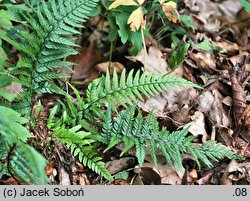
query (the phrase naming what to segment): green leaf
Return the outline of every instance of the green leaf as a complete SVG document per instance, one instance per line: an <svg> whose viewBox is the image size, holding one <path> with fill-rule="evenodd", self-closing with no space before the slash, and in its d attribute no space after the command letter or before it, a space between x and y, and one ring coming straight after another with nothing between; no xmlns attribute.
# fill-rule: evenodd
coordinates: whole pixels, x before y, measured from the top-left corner
<svg viewBox="0 0 250 201"><path fill-rule="evenodd" d="M227 49L222 48L218 46L216 46L211 43L210 42L207 38L205 40L197 45L197 49L198 48L206 52L213 53L211 52L216 51L222 53L228 52L225 50Z"/></svg>
<svg viewBox="0 0 250 201"><path fill-rule="evenodd" d="M2 95L3 98L11 102L12 101L13 101L15 97L16 96L12 94L12 93L0 90L0 98Z"/></svg>
<svg viewBox="0 0 250 201"><path fill-rule="evenodd" d="M190 46L190 44L188 43L186 43L180 47L176 50L173 51L170 56L168 60L168 64L171 70L175 70L184 60Z"/></svg>
<svg viewBox="0 0 250 201"><path fill-rule="evenodd" d="M0 22L0 27L5 28L10 28L12 25L11 20L13 20L13 19L8 10L0 10L0 17L1 15Z"/></svg>
<svg viewBox="0 0 250 201"><path fill-rule="evenodd" d="M240 0L241 5L242 5L247 12L250 13L250 4L249 0Z"/></svg>
<svg viewBox="0 0 250 201"><path fill-rule="evenodd" d="M120 172L115 175L115 179L120 179L127 180L129 176L129 173L127 171L123 171L121 172Z"/></svg>
<svg viewBox="0 0 250 201"><path fill-rule="evenodd" d="M120 13L122 14L117 14L115 15L116 21L117 24L119 28L118 33L120 37L123 44L124 44L128 41L130 29L129 25L127 25L127 20L128 18L126 17L129 17L124 14L126 13Z"/></svg>
<svg viewBox="0 0 250 201"><path fill-rule="evenodd" d="M31 135L27 129L23 126L21 125L28 122L28 120L20 116L22 115L15 111L13 109L2 106L0 106L0 114L1 118L0 119L0 123L3 129L2 132L2 134L6 135L11 134L12 138L9 140L16 138L16 139L20 139L21 141L26 142L28 137L31 137Z"/></svg>
<svg viewBox="0 0 250 201"><path fill-rule="evenodd" d="M183 14L181 16L181 22L186 26L184 27L190 28L194 30L197 28L195 24L192 22L192 18L190 16Z"/></svg>

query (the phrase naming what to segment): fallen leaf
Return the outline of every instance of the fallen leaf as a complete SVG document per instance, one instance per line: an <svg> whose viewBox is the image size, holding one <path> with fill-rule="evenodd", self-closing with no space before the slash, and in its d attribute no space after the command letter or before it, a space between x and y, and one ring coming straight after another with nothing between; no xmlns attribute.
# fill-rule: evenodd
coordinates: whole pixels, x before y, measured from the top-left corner
<svg viewBox="0 0 250 201"><path fill-rule="evenodd" d="M100 63L95 66L95 70L96 68L97 70L103 72L101 73L106 73L108 68L110 69L110 74L112 75L114 71L114 69L115 69L117 73L121 73L122 72L124 68L123 64L122 64L118 62L102 62L104 63Z"/></svg>
<svg viewBox="0 0 250 201"><path fill-rule="evenodd" d="M163 53L156 47L152 46L150 46L148 50L148 53L146 59L147 72L152 72L167 73L168 71L168 65L165 59L161 58L163 57ZM144 63L144 51L142 50L135 56L127 56L125 57L132 61L139 61L143 63Z"/></svg>
<svg viewBox="0 0 250 201"><path fill-rule="evenodd" d="M192 52L189 54L189 58L193 60L196 64L197 67L201 69L207 70L208 72L212 70L216 69L216 61L213 55L209 53L203 52L198 52L196 53Z"/></svg>
<svg viewBox="0 0 250 201"><path fill-rule="evenodd" d="M226 127L224 128L230 127L231 123L231 120L226 113L223 108L222 102L221 100L222 98L218 96L221 96L221 94L216 90L213 90L214 97L214 101L212 105L211 109L208 114L209 114L210 118L214 121L216 126L221 127Z"/></svg>
<svg viewBox="0 0 250 201"><path fill-rule="evenodd" d="M97 41L95 40L90 42L89 46L80 50L78 55L75 55L68 58L68 60L77 64L74 68L74 72L75 71L72 76L72 80L82 80L88 78L88 77L92 72L97 63L99 63L102 59L101 53L100 52L97 46ZM68 72L66 71L66 73L70 73Z"/></svg>
<svg viewBox="0 0 250 201"><path fill-rule="evenodd" d="M231 121L226 112L224 111L223 106L221 101L223 99L221 95L217 90L213 90L213 95L211 91L207 91L200 95L197 99L197 110L202 112L206 113L215 125L219 127L224 127L226 128L230 126L231 125Z"/></svg>
<svg viewBox="0 0 250 201"><path fill-rule="evenodd" d="M115 179L113 182L114 185L129 185L129 184L126 180L120 179Z"/></svg>
<svg viewBox="0 0 250 201"><path fill-rule="evenodd" d="M210 91L206 91L200 95L196 100L197 106L197 110L202 112L206 112L205 113L210 111L213 103L214 101L214 97Z"/></svg>
<svg viewBox="0 0 250 201"><path fill-rule="evenodd" d="M232 137L233 133L234 132L230 129L226 128L219 128L216 136L216 140L220 141L222 143L227 146L232 146L234 142L234 138Z"/></svg>
<svg viewBox="0 0 250 201"><path fill-rule="evenodd" d="M236 54L239 50L239 46L235 43L233 43L227 40L222 40L220 41L212 41L212 43L214 46L218 46L219 47L227 50L227 54L231 55L235 55L235 52Z"/></svg>
<svg viewBox="0 0 250 201"><path fill-rule="evenodd" d="M135 185L142 185L140 184L147 185L161 185L161 178L157 170L153 169L155 168L147 167L143 166L143 167L136 166L134 170L134 172L138 174L137 177L132 184Z"/></svg>
<svg viewBox="0 0 250 201"><path fill-rule="evenodd" d="M246 183L243 184L250 184L250 164L249 162L243 163L238 163L234 158L228 165L226 168L224 173L221 179L221 184L224 185L232 185L234 181L235 182L239 182L241 180L245 180Z"/></svg>
<svg viewBox="0 0 250 201"><path fill-rule="evenodd" d="M111 161L107 162L106 165L107 170L112 174L112 175L117 173L123 170L133 167L135 164L135 158L133 157L123 157L125 158L118 159Z"/></svg>
<svg viewBox="0 0 250 201"><path fill-rule="evenodd" d="M209 185L210 183L210 179L212 178L213 174L213 172L209 172L207 173L202 177L198 180L196 182L197 184L202 185Z"/></svg>
<svg viewBox="0 0 250 201"><path fill-rule="evenodd" d="M189 131L189 132L195 136L202 135L202 142L205 143L207 141L208 137L208 135L205 129L205 117L203 113L199 111L196 111L192 117L191 115L192 122L189 123L184 126L185 129L186 127L190 126Z"/></svg>
<svg viewBox="0 0 250 201"><path fill-rule="evenodd" d="M60 185L70 185L71 183L69 176L69 175L66 171L64 167L61 167L59 170L60 179L59 179L60 181Z"/></svg>

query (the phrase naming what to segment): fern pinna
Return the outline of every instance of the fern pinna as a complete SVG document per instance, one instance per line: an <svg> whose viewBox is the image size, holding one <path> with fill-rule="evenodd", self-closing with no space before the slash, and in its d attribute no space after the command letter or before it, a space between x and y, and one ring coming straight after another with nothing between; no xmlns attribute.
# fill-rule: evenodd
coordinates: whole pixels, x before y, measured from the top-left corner
<svg viewBox="0 0 250 201"><path fill-rule="evenodd" d="M19 20L22 24L24 28L14 27L11 30L1 31L1 38L14 46L21 52L22 56L15 67L8 69L9 73L15 77L14 81L18 82L22 84L23 92L17 96L13 104L14 108L24 114L30 113L32 105L32 98L38 94L49 93L66 94L63 90L54 83L54 80L67 77L66 74L58 72L58 69L63 68L71 69L68 67L73 64L64 60L66 57L79 53L72 47L79 47L72 41L76 39L73 35L81 33L75 28L81 28L83 23L97 5L98 0L51 0L47 1L43 0L38 0L27 8L11 6L9 9L15 9L15 14L18 14Z"/></svg>

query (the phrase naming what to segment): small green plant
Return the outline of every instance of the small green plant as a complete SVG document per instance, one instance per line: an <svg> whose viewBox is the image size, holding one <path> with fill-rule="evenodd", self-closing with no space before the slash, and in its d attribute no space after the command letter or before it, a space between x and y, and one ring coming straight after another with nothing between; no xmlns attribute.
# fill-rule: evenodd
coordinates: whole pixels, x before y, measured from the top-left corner
<svg viewBox="0 0 250 201"><path fill-rule="evenodd" d="M196 29L195 25L191 22L191 18L184 14L179 14L177 10L177 4L173 1L165 0L161 0L145 1L147 0L135 1L133 0L123 1L118 0L112 1L101 0L101 4L104 9L100 9L103 17L109 21L109 39L111 43L111 53L119 38L123 44L130 44L130 54L137 55L143 47L145 58L147 53L144 36L149 36L149 34L153 32L156 39L159 42L168 37L172 42L171 47L176 48L181 41L181 37L185 35L189 29ZM187 45L183 44L178 46L178 49L170 55L170 61L168 61L171 71L178 67L181 62L182 64L189 47L189 42ZM160 23L161 25L158 29L154 30L154 23ZM178 56L180 52L181 57Z"/></svg>

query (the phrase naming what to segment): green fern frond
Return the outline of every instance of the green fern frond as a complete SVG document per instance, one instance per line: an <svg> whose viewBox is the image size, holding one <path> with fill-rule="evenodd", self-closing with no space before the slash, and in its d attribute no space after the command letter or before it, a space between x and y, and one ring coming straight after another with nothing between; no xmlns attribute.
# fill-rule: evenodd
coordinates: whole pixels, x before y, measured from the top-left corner
<svg viewBox="0 0 250 201"><path fill-rule="evenodd" d="M116 110L116 106L117 102L125 107L127 107L126 103L132 106L135 103L137 103L137 98L144 100L142 96L150 97L169 88L180 86L190 86L198 88L202 88L197 85L181 78L169 76L164 74L150 73L149 74L145 73L140 74L140 71L136 71L135 76L133 70L129 72L126 79L126 72L124 69L119 79L116 70L114 70L112 82L110 81L111 79L109 72L107 72L106 76L95 80L89 85L87 93L87 99L88 103L85 109L96 110L98 114L102 113L96 109L103 105L103 102L106 101L113 110Z"/></svg>
<svg viewBox="0 0 250 201"><path fill-rule="evenodd" d="M19 78L18 80L23 86L25 94L25 105L18 97L14 105L16 109L23 113L30 113L32 106L32 97L37 94L49 93L66 94L60 87L56 87L53 81L62 78L67 78L67 75L63 73L59 73L57 69L62 68L68 68L72 64L71 62L61 61L67 57L79 53L72 47L79 47L73 42L76 38L71 36L80 33L76 28L82 27L83 21L84 23L94 8L96 8L98 0L56 0L48 1L40 0L35 3L30 3L28 0L29 10L18 9L14 12L19 16L24 28L14 27L11 30L1 31L1 38L18 49L22 53L22 57L18 62L16 68L9 69L9 72L15 77Z"/></svg>
<svg viewBox="0 0 250 201"><path fill-rule="evenodd" d="M98 174L103 175L107 180L112 181L113 179L112 177L105 167L105 163L103 162L101 157L96 156L98 151L97 151L95 146L91 145L96 141L90 138L91 133L86 132L82 131L78 131L83 127L79 126L77 126L70 129L60 128L56 129L54 133L54 138L58 138L59 141L65 144L69 149L74 157L78 157L79 161L92 170Z"/></svg>
<svg viewBox="0 0 250 201"><path fill-rule="evenodd" d="M49 181L45 173L45 167L46 161L41 154L37 152L34 148L28 145L21 142L18 142L11 153L10 162L11 171L23 181L27 184L47 184Z"/></svg>
<svg viewBox="0 0 250 201"><path fill-rule="evenodd" d="M195 137L191 136L187 137L188 131L188 127L176 132L169 133L165 128L159 129L158 122L153 116L152 112L146 117L143 118L141 112L137 111L138 114L135 117L135 107L132 106L118 115L114 122L111 117L109 108L106 116L103 120L102 138L104 138L101 142L106 142L107 146L106 151L110 149L122 141L125 145L125 150L123 150L123 154L129 150L129 148L135 147L136 151L136 156L140 165L144 163L147 151L149 155L151 155L155 165L157 165L157 153L161 153L166 159L169 165L174 169L174 162L181 171L182 167L182 162L181 155L184 153L190 153L199 165L200 167L199 159L207 166L212 167L210 160L215 160L225 157L232 159L237 157L234 153L230 151L224 146L213 141L206 142L202 147L198 147L191 143Z"/></svg>
<svg viewBox="0 0 250 201"><path fill-rule="evenodd" d="M35 149L25 143L31 135L27 129L22 125L27 123L27 119L23 118L20 114L15 111L11 109L6 107L0 106L0 146L1 144L0 153L0 160L5 160L5 163L0 163L0 175L5 174L9 175L13 174L21 179L28 184L44 184L48 183L48 179L45 173L45 166L46 162L42 155L38 153Z"/></svg>

